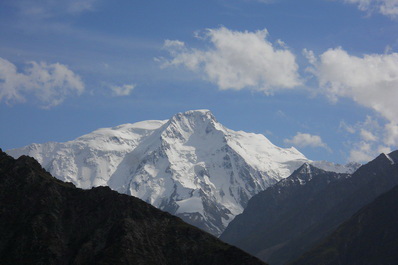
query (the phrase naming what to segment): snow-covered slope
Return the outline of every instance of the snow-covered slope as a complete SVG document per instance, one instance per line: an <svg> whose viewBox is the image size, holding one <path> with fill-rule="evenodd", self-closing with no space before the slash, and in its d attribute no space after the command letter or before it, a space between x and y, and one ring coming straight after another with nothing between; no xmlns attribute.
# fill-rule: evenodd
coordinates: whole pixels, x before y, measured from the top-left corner
<svg viewBox="0 0 398 265"><path fill-rule="evenodd" d="M177 114L167 121L146 121L133 124L127 124L112 128L100 129L71 141L64 143L33 144L23 148L6 151L15 158L23 154L35 157L43 167L59 179L72 182L77 186L83 188L106 185L117 191L138 197L161 209L181 217L188 222L214 234L219 235L236 215L241 213L251 197L271 185L288 176L305 162L311 162L295 148L286 149L275 146L263 135L231 130L218 123L211 112L207 110L197 110ZM318 161L317 167L325 166L329 170L334 168L340 171L348 171L346 167Z"/></svg>

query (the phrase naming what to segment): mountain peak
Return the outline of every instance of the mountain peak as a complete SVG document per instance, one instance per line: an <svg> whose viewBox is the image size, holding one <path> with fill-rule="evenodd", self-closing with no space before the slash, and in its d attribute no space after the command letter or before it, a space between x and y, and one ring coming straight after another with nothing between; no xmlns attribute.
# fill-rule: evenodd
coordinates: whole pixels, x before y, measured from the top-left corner
<svg viewBox="0 0 398 265"><path fill-rule="evenodd" d="M233 217L242 212L248 201L254 195L288 176L308 159L296 149L286 149L275 146L263 135L228 129L218 122L209 110L201 109L178 113L167 121L146 121L109 128L103 128L72 141L64 143L51 143L35 145L34 151L30 146L8 151L15 157L25 154L35 157L50 172L60 179L74 183L78 187L87 188L106 185L117 191L138 197L160 208L178 216L203 229L216 235L220 234Z"/></svg>
<svg viewBox="0 0 398 265"><path fill-rule="evenodd" d="M313 174L317 175L320 171L324 171L313 166L307 162L305 162L301 167L294 171L290 178L294 179L298 179L300 182L304 184L305 183L312 180L313 176ZM287 181L289 179L288 177Z"/></svg>
<svg viewBox="0 0 398 265"><path fill-rule="evenodd" d="M307 162L304 162L302 166L295 171L296 172L300 174L313 174L311 173L315 170L319 170L319 169Z"/></svg>
<svg viewBox="0 0 398 265"><path fill-rule="evenodd" d="M392 165L396 164L397 161L398 163L398 153L394 152L392 152L388 154L384 153L382 153L373 160L367 163L366 166L375 166L382 167L388 165Z"/></svg>
<svg viewBox="0 0 398 265"><path fill-rule="evenodd" d="M207 121L212 121L216 122L216 120L214 116L210 110L202 109L198 110L192 110L175 114L170 120L171 121L180 122L184 120L187 120L191 122L197 122L195 123L202 121L202 122Z"/></svg>
<svg viewBox="0 0 398 265"><path fill-rule="evenodd" d="M165 125L164 130L164 135L170 138L174 138L182 140L188 140L192 134L206 135L213 131L218 130L222 130L223 126L219 124L213 114L208 110L192 110L175 114Z"/></svg>
<svg viewBox="0 0 398 265"><path fill-rule="evenodd" d="M206 109L199 109L195 110L189 110L184 112L183 114L188 115L193 115L197 114L198 115L202 114L203 115L212 114L212 112L210 110Z"/></svg>
<svg viewBox="0 0 398 265"><path fill-rule="evenodd" d="M291 176L281 181L282 182L286 184L289 183L289 185L295 183L299 183L300 185L304 185L312 181L316 180L317 183L319 181L315 179L323 178L326 182L331 181L335 179L337 179L343 176L348 177L349 175L350 174L332 172L319 168L307 162L306 161L303 165L292 173Z"/></svg>
<svg viewBox="0 0 398 265"><path fill-rule="evenodd" d="M388 159L390 160L391 164L395 164L398 163L398 150L394 151L388 154L385 154Z"/></svg>

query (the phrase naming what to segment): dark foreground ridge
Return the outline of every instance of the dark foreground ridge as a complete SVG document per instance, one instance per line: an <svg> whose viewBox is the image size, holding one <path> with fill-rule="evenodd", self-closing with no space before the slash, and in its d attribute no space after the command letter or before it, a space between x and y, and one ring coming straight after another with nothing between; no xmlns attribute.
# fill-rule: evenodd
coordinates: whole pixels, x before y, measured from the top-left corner
<svg viewBox="0 0 398 265"><path fill-rule="evenodd" d="M398 186L395 186L392 190L380 196L374 201L360 210L354 216L344 223L331 235L325 239L323 243L304 255L291 265L336 265L351 264L349 265L397 264L398 256Z"/></svg>
<svg viewBox="0 0 398 265"><path fill-rule="evenodd" d="M0 260L2 265L15 264L127 264L207 264L265 264L259 260L234 247L224 243L213 236L185 223L180 219L157 209L139 199L115 192L106 187L100 187L89 190L78 189L72 184L62 182L54 178L47 172L32 158L23 156L15 160L0 150Z"/></svg>

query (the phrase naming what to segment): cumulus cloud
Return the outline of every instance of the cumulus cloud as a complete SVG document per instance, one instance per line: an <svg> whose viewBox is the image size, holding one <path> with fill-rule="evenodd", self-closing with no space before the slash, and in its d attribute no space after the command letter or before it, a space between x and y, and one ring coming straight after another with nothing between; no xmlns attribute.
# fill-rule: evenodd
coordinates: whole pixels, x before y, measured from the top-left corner
<svg viewBox="0 0 398 265"><path fill-rule="evenodd" d="M114 96L126 96L130 95L132 91L133 91L136 86L135 84L123 84L125 85L117 86L110 86L110 87L112 91Z"/></svg>
<svg viewBox="0 0 398 265"><path fill-rule="evenodd" d="M291 139L286 139L284 140L285 144L290 144L297 147L312 147L323 148L329 151L330 151L330 148L322 141L321 137L317 135L313 135L306 133L297 132L297 134Z"/></svg>
<svg viewBox="0 0 398 265"><path fill-rule="evenodd" d="M263 91L268 93L276 89L290 89L302 84L298 72L298 66L295 60L294 54L279 41L274 45L268 39L268 30L263 30L252 32L245 31L243 32L230 30L224 27L214 29L209 29L199 39L210 42L210 48L199 50L201 49L188 48L185 43L177 40L166 40L163 47L170 53L171 59L162 59L162 67L175 66L183 66L192 71L200 74L207 80L215 84L222 90L231 89L235 90L248 89Z"/></svg>
<svg viewBox="0 0 398 265"><path fill-rule="evenodd" d="M376 141L381 138L384 146L398 147L398 105L396 102L398 98L398 53L384 54L367 54L360 57L351 55L341 48L336 48L328 50L315 59L313 56L307 56L310 62L314 65L309 71L317 76L321 89L328 95L331 100L336 101L341 97L351 98L360 105L373 109L388 121L384 126L382 136L379 138L365 130L359 131L362 138L367 145L371 141ZM363 151L370 150L363 146L357 150ZM314 53L305 52L310 55Z"/></svg>
<svg viewBox="0 0 398 265"><path fill-rule="evenodd" d="M44 108L50 108L61 103L69 96L75 94L80 95L84 90L84 85L80 77L74 73L66 66L58 63L52 64L32 62L28 62L24 72L18 72L17 67L12 63L0 57L0 102L3 101L9 104L17 102L25 102L28 97L33 97Z"/></svg>
<svg viewBox="0 0 398 265"><path fill-rule="evenodd" d="M339 97L348 97L353 99L358 103L362 105L373 109L381 114L390 121L398 122L398 106L395 102L398 97L398 53L386 54L373 54L360 57L350 55L340 47L335 49L330 49L322 54L318 63L316 63L316 71L321 87L325 88L331 99L335 100Z"/></svg>
<svg viewBox="0 0 398 265"><path fill-rule="evenodd" d="M356 4L360 10L368 12L368 13L377 12L383 15L385 15L391 17L396 17L398 14L398 0L344 0L344 2L352 4Z"/></svg>

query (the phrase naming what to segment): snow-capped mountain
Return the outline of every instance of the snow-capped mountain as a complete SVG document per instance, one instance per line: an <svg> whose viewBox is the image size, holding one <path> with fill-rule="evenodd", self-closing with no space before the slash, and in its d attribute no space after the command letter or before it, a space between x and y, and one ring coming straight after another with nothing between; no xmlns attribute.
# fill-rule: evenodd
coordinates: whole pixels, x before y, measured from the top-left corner
<svg viewBox="0 0 398 265"><path fill-rule="evenodd" d="M311 162L294 147L286 149L275 146L264 135L230 130L219 123L209 110L197 110L177 114L169 120L161 121L146 121L109 128L100 129L69 142L57 143L33 144L22 148L6 151L15 158L23 154L34 157L53 175L62 180L74 183L77 187L86 188L106 185L117 191L138 197L161 209L181 217L186 221L216 235L220 234L234 217L242 212L248 201L252 196L288 176L305 162ZM318 161L316 167L324 167L328 170L343 172L351 171L352 168Z"/></svg>

